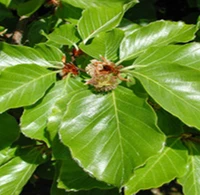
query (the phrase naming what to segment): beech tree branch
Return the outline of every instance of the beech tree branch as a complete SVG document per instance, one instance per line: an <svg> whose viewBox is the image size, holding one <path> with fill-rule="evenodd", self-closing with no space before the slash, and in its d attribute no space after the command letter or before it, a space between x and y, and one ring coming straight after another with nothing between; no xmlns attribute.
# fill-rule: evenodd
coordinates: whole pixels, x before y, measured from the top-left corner
<svg viewBox="0 0 200 195"><path fill-rule="evenodd" d="M16 29L13 34L12 39L12 43L15 44L20 45L22 40L24 31L29 20L29 17L25 16L21 16L19 19L18 23L16 27Z"/></svg>

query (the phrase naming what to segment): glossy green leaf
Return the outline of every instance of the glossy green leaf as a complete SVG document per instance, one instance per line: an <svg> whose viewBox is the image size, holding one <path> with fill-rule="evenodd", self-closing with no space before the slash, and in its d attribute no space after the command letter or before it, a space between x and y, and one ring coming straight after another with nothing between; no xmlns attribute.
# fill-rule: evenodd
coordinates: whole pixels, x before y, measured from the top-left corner
<svg viewBox="0 0 200 195"><path fill-rule="evenodd" d="M4 164L11 160L11 159L15 157L15 154L17 147L9 147L11 146L8 147L1 150L0 151L0 167Z"/></svg>
<svg viewBox="0 0 200 195"><path fill-rule="evenodd" d="M100 59L100 56L102 56L109 60L114 61L116 61L118 58L118 52L120 43L122 40L124 35L122 31L118 29L114 29L114 30L107 32L105 32L101 33L94 38L91 43L92 44L84 45L83 43L79 46L84 52L85 53L91 56L96 59Z"/></svg>
<svg viewBox="0 0 200 195"><path fill-rule="evenodd" d="M45 1L46 0L36 0L38 1L32 0L30 0L23 3L20 3L17 8L18 15L21 16L29 16L39 9L41 6Z"/></svg>
<svg viewBox="0 0 200 195"><path fill-rule="evenodd" d="M122 87L118 87L115 91L107 94L94 94L89 90L78 92L72 97L70 103L61 123L60 136L62 142L70 148L73 158L77 159L81 166L88 172L98 179L114 185L121 186L124 182L128 180L132 173L133 169L141 165L151 156L157 153L162 149L164 142L164 137L155 124L156 120L154 112L144 100L134 95L132 91Z"/></svg>
<svg viewBox="0 0 200 195"><path fill-rule="evenodd" d="M172 45L161 47L153 47L148 49L145 53L141 55L135 60L134 64L139 65L150 65L164 63L166 62L171 63L176 63L182 65L191 67L196 69L200 69L200 43L188 43L190 44L180 45Z"/></svg>
<svg viewBox="0 0 200 195"><path fill-rule="evenodd" d="M6 6L7 8L11 2L11 0L0 0L0 3Z"/></svg>
<svg viewBox="0 0 200 195"><path fill-rule="evenodd" d="M78 166L78 165L69 155L68 158L66 160L62 161L62 164L60 169L60 173L57 181L58 183L58 188L62 188L69 191L82 190L87 190L91 189L98 188L102 189L111 188L111 186L109 186L102 182L98 181L94 178L93 178L87 174L89 173L84 172L82 168Z"/></svg>
<svg viewBox="0 0 200 195"><path fill-rule="evenodd" d="M71 4L73 6L81 8L87 8L99 6L110 6L110 7L118 5L119 6L124 4L133 3L135 4L139 2L138 0L108 0L110 1L104 0L100 0L102 1L96 0L90 0L84 1L86 0L61 0L64 2Z"/></svg>
<svg viewBox="0 0 200 195"><path fill-rule="evenodd" d="M15 108L23 106L27 106L32 104L36 102L38 100L44 95L46 90L55 82L56 78L56 73L52 71L46 70L45 68L35 65L20 65L16 66L7 68L2 71L0 77L0 112L4 112L6 110L10 108Z"/></svg>
<svg viewBox="0 0 200 195"><path fill-rule="evenodd" d="M54 42L62 45L66 45L71 46L73 45L77 47L76 44L80 39L79 39L77 31L75 25L71 24L64 24L57 28L52 33L48 35L44 34L48 39Z"/></svg>
<svg viewBox="0 0 200 195"><path fill-rule="evenodd" d="M178 179L183 188L184 195L200 194L200 182L199 178L200 170L199 163L200 165L200 147L199 143L192 142L188 142L186 143L189 149L190 157L189 155L188 169L185 175L184 175Z"/></svg>
<svg viewBox="0 0 200 195"><path fill-rule="evenodd" d="M19 195L23 187L27 182L30 178L38 165L43 161L41 158L41 154L39 150L37 149L32 149L22 156L17 156L2 166L0 168L0 186L1 186L0 190L0 194L3 195Z"/></svg>
<svg viewBox="0 0 200 195"><path fill-rule="evenodd" d="M167 45L171 43L183 42L187 42L195 38L195 33L197 29L195 25L188 25L182 22L176 22L166 21L160 20L162 21L157 21L149 24L149 25L142 27L135 31L131 34L123 39L120 49L120 62L133 59L150 47L155 46L160 46Z"/></svg>
<svg viewBox="0 0 200 195"><path fill-rule="evenodd" d="M29 47L23 46L12 45L5 43L1 42L0 45L0 60L1 58L0 65L0 70L10 66L13 66L21 64L35 64L41 66L49 67L52 66L51 63L46 60L45 59L42 55L34 49ZM49 55L51 55L50 53Z"/></svg>
<svg viewBox="0 0 200 195"><path fill-rule="evenodd" d="M78 29L79 33L83 40L84 45L89 39L90 39L94 37L101 32L103 32L111 30L119 24L122 17L124 13L123 8L122 6L107 7L101 6L103 7L91 7L85 10L85 12L84 10L81 18L79 21L78 25Z"/></svg>
<svg viewBox="0 0 200 195"><path fill-rule="evenodd" d="M14 117L6 113L2 113L4 114L0 114L0 145L0 149L4 148L11 145L17 138L19 135L19 127L17 122Z"/></svg>
<svg viewBox="0 0 200 195"><path fill-rule="evenodd" d="M196 127L200 129L200 122L199 118L200 114L200 73L198 70L184 66L179 65L175 64L159 64L157 65L153 65L138 69L133 72L134 76L138 78L148 93L166 110L179 118L185 123L190 126Z"/></svg>
<svg viewBox="0 0 200 195"><path fill-rule="evenodd" d="M62 58L64 55L64 54L61 50L56 47L51 45L47 45L43 43L42 43L35 45L35 50L46 60L53 65L58 67L60 66L62 67L63 65Z"/></svg>
<svg viewBox="0 0 200 195"><path fill-rule="evenodd" d="M5 29L5 27L1 26L0 27L0 35L2 35L4 33Z"/></svg>
<svg viewBox="0 0 200 195"><path fill-rule="evenodd" d="M67 78L64 82L64 88L57 98L55 103L52 106L51 111L48 118L48 125L49 137L52 142L56 135L60 125L60 123L70 101L74 94L78 92L87 88L88 87L81 82L81 81L68 77Z"/></svg>
<svg viewBox="0 0 200 195"><path fill-rule="evenodd" d="M123 32L124 30L125 36L127 36L131 34L135 31L139 29L140 27L141 29L141 26L135 23L133 23L130 21L123 18L118 28L122 30Z"/></svg>
<svg viewBox="0 0 200 195"><path fill-rule="evenodd" d="M52 149L54 158L59 159L66 160L67 157L69 152L67 147L61 143L60 139L58 137L58 130L60 126L61 121L69 103L74 94L75 94L80 91L87 88L88 87L78 80L74 79L67 79L65 85L65 91L58 97L56 101L52 106L52 108L48 118L47 131Z"/></svg>
<svg viewBox="0 0 200 195"><path fill-rule="evenodd" d="M131 178L125 185L125 193L126 195L130 195L134 194L140 190L143 189L149 189L158 187L172 180L177 177L184 175L187 169L188 152L180 140L180 138L172 138L168 140L167 144L161 154L153 156L153 157L148 160L146 165L143 167L136 170Z"/></svg>
<svg viewBox="0 0 200 195"><path fill-rule="evenodd" d="M62 95L63 91L64 89L65 91L65 79L61 81L57 82L48 92L43 99L38 102L36 103L38 104L28 107L26 107L24 112L21 118L21 122L20 127L21 125L21 129L22 133L28 137L40 140L47 142L47 139L45 135L45 131L44 130L47 124L48 115L49 115L54 104L58 97Z"/></svg>

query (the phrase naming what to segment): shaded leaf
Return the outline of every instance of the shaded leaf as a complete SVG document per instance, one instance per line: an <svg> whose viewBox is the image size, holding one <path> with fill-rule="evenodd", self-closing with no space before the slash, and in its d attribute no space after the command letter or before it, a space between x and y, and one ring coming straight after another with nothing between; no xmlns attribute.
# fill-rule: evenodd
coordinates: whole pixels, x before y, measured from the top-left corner
<svg viewBox="0 0 200 195"><path fill-rule="evenodd" d="M144 163L149 157L157 153L162 149L164 141L164 137L155 124L155 114L144 99L139 98L134 95L132 91L122 87L118 87L115 91L107 94L94 94L88 90L78 92L72 97L67 110L64 115L61 125L60 132L59 131L62 142L70 148L73 158L77 159L81 166L87 171L99 180L119 186L129 179L132 173L133 169Z"/></svg>
<svg viewBox="0 0 200 195"><path fill-rule="evenodd" d="M45 1L46 0L39 0L37 1L33 0L29 0L29 1L22 3L19 4L17 8L18 15L21 16L29 16L39 9L41 6Z"/></svg>
<svg viewBox="0 0 200 195"><path fill-rule="evenodd" d="M73 192L69 192L69 194L67 195L120 195L119 190L116 188L108 190L94 189L87 191L83 191Z"/></svg>
<svg viewBox="0 0 200 195"><path fill-rule="evenodd" d="M27 182L32 175L39 163L43 162L40 151L33 149L28 151L22 156L17 156L2 166L0 168L0 186L1 186L0 190L0 194L3 195L11 195L20 194L21 191L23 187Z"/></svg>
<svg viewBox="0 0 200 195"><path fill-rule="evenodd" d="M140 28L128 36L124 38L121 44L120 51L120 62L133 59L150 47L155 46L160 46L167 45L171 43L183 42L187 42L195 38L195 33L197 29L195 25L188 25L182 22L178 22L164 21L163 20L159 21L153 22L146 26Z"/></svg>
<svg viewBox="0 0 200 195"><path fill-rule="evenodd" d="M134 194L140 190L143 189L147 189L159 187L165 183L169 182L175 178L184 175L187 169L188 152L180 140L180 138L172 138L170 139L169 139L165 148L162 152L161 154L153 156L153 157L148 160L146 165L143 167L136 170L131 178L125 185L125 193L126 195L130 195Z"/></svg>
<svg viewBox="0 0 200 195"><path fill-rule="evenodd" d="M71 192L70 191L68 195L120 195L119 190L116 188L108 190L94 189L87 191Z"/></svg>
<svg viewBox="0 0 200 195"><path fill-rule="evenodd" d="M1 70L9 66L13 66L21 64L37 64L35 65L50 67L51 65L41 54L34 49L29 47L16 45L12 45L5 43L1 42L0 45L0 59L1 57L0 66L0 70Z"/></svg>
<svg viewBox="0 0 200 195"><path fill-rule="evenodd" d="M183 133L182 122L180 120L169 113L162 109L159 109L156 113L158 117L158 125L160 128L165 134L165 135L170 136L179 136Z"/></svg>
<svg viewBox="0 0 200 195"><path fill-rule="evenodd" d="M6 113L2 113L4 114L0 114L0 136L1 140L0 145L0 149L4 148L11 145L17 138L19 135L19 127L17 122L14 117Z"/></svg>
<svg viewBox="0 0 200 195"><path fill-rule="evenodd" d="M75 27L75 25L71 24L64 24L55 29L51 34L47 35L43 32L43 36L44 34L48 40L49 38L49 40L62 45L67 45L72 46L73 44L76 48L77 47L76 44L80 39L79 39L77 31Z"/></svg>
<svg viewBox="0 0 200 195"><path fill-rule="evenodd" d="M190 44L180 45L172 45L161 47L153 47L148 49L145 53L140 55L135 61L134 64L141 65L151 65L163 63L167 62L170 63L176 63L182 65L191 67L196 69L200 69L200 44L198 43L188 43Z"/></svg>
<svg viewBox="0 0 200 195"><path fill-rule="evenodd" d="M65 80L64 80L56 82L56 83L48 92L43 99L38 102L36 103L38 104L28 107L26 107L23 114L21 118L21 125L20 123L22 133L28 137L35 139L42 140L46 142L47 142L47 139L45 135L45 131L44 130L47 124L47 120L53 106L58 97L60 97L65 89Z"/></svg>
<svg viewBox="0 0 200 195"><path fill-rule="evenodd" d="M50 27L49 26L47 18L46 20L42 18L41 19L33 21L29 26L27 34L28 43L30 47L34 46L34 45L45 41L46 39L42 34L41 32L44 31L44 32L48 32Z"/></svg>
<svg viewBox="0 0 200 195"><path fill-rule="evenodd" d="M96 179L88 175L88 173L84 172L82 168L78 166L78 165L69 155L68 158L66 160L62 161L62 164L60 169L60 173L57 182L58 180L58 188L62 188L69 191L82 190L87 190L97 188L103 189L110 188L112 187L104 183L96 180Z"/></svg>
<svg viewBox="0 0 200 195"><path fill-rule="evenodd" d="M1 21L7 18L11 18L13 16L11 11L4 6L6 5L2 5L0 2L0 21ZM5 4L7 3L5 2L4 2Z"/></svg>
<svg viewBox="0 0 200 195"><path fill-rule="evenodd" d="M59 6L57 10L56 9L56 13L57 17L64 19L65 19L71 23L73 24L77 24L78 21L81 16L81 14L82 10L78 8L74 7L73 8L73 4L71 5L68 4L64 2L62 2L62 6Z"/></svg>
<svg viewBox="0 0 200 195"><path fill-rule="evenodd" d="M189 149L190 157L189 155L188 169L186 173L181 177L178 180L183 187L183 189L184 195L199 194L200 194L200 182L199 178L200 170L199 166L200 162L200 148L199 143L189 142L189 140L186 144Z"/></svg>
<svg viewBox="0 0 200 195"><path fill-rule="evenodd" d="M20 65L16 66L7 68L2 71L0 77L0 112L4 112L6 110L10 108L15 108L23 106L27 106L32 104L36 102L38 100L44 95L46 90L55 82L56 78L56 73L52 71L46 70L45 68L35 65Z"/></svg>
<svg viewBox="0 0 200 195"><path fill-rule="evenodd" d="M158 65L153 65L141 68L134 71L133 75L139 79L148 93L166 110L179 118L185 123L190 126L196 127L200 129L200 122L199 118L200 114L200 106L199 102L200 98L200 73L198 70L191 68L175 64L156 64Z"/></svg>
<svg viewBox="0 0 200 195"><path fill-rule="evenodd" d="M103 32L111 30L119 24L122 17L124 13L123 8L122 6L109 7L105 7L104 6L100 7L90 7L84 11L83 12L82 16L78 23L78 31L83 40L84 45L89 39L90 39L94 37L101 32Z"/></svg>

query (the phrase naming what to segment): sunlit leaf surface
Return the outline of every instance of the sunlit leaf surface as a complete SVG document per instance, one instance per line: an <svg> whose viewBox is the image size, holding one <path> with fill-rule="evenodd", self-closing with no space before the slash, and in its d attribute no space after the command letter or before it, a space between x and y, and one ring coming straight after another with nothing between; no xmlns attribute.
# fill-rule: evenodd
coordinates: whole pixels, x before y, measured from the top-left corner
<svg viewBox="0 0 200 195"><path fill-rule="evenodd" d="M131 176L133 169L142 164L151 156L157 153L162 149L164 142L164 137L155 124L156 119L153 111L144 100L134 95L132 91L122 87L120 87L110 93L106 94L95 94L88 90L78 92L72 97L62 120L60 130L60 135L62 142L70 148L73 157L77 159L81 166L98 179L119 186L127 180Z"/></svg>

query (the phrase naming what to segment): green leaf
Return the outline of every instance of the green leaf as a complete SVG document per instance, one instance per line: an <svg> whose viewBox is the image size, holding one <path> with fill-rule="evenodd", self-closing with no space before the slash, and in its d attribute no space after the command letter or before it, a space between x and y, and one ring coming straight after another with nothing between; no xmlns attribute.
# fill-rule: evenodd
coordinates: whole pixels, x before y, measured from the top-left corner
<svg viewBox="0 0 200 195"><path fill-rule="evenodd" d="M83 12L82 16L78 23L78 29L79 33L83 40L83 43L86 44L86 42L90 39L94 37L101 32L103 32L111 30L119 24L124 13L123 8L122 6L116 6L114 7L90 7L84 11Z"/></svg>
<svg viewBox="0 0 200 195"><path fill-rule="evenodd" d="M62 58L64 55L64 54L61 50L56 47L51 45L47 45L43 43L42 43L35 45L35 50L42 55L43 58L52 64L53 64L58 67L60 66L61 68L63 65Z"/></svg>
<svg viewBox="0 0 200 195"><path fill-rule="evenodd" d="M120 61L119 63L126 60L130 60L135 58L140 54L150 47L155 46L160 46L167 45L171 43L183 42L187 42L195 38L195 33L197 29L195 25L188 25L182 22L179 22L163 21L159 21L153 22L146 26L142 27L135 31L131 34L123 39L120 49Z"/></svg>
<svg viewBox="0 0 200 195"><path fill-rule="evenodd" d="M0 77L0 112L4 112L6 110L10 108L15 108L23 106L27 106L32 104L36 102L38 100L44 95L46 90L55 82L56 78L56 73L52 71L46 70L45 68L37 66L38 65L19 65L17 66L5 68L3 72L2 70Z"/></svg>
<svg viewBox="0 0 200 195"><path fill-rule="evenodd" d="M78 92L71 98L70 103L61 123L60 136L62 142L70 148L73 158L77 159L81 166L88 172L98 179L108 183L120 186L131 177L133 169L141 165L151 156L157 153L162 149L164 141L164 137L155 124L156 118L154 113L145 100L134 95L132 91L122 87L118 87L115 91L107 94L94 94L88 90Z"/></svg>
<svg viewBox="0 0 200 195"><path fill-rule="evenodd" d="M118 29L114 29L114 30L107 32L105 32L101 33L94 38L91 43L92 44L84 45L82 42L79 47L86 53L96 59L100 59L100 56L102 56L109 60L114 61L116 61L118 58L118 51L120 43L124 35L122 31Z"/></svg>
<svg viewBox="0 0 200 195"><path fill-rule="evenodd" d="M0 0L0 3L5 5L7 8L11 2L11 0Z"/></svg>
<svg viewBox="0 0 200 195"><path fill-rule="evenodd" d="M73 6L68 4L64 2L62 2L62 6L59 6L57 10L56 11L56 16L60 18L65 19L71 23L73 24L77 24L78 21L81 16L81 14L82 10L78 8L74 7Z"/></svg>
<svg viewBox="0 0 200 195"><path fill-rule="evenodd" d="M133 71L133 75L140 80L142 84L146 90L153 98L159 104L166 110L179 118L185 123L190 126L196 127L200 129L200 122L199 118L200 114L200 102L199 104L200 96L200 73L198 70L191 68L175 64L159 64L157 65L153 65L141 68Z"/></svg>
<svg viewBox="0 0 200 195"><path fill-rule="evenodd" d="M63 116L66 111L67 107L70 102L70 100L73 96L75 94L79 91L83 90L87 88L82 82L77 79L72 79L74 78L67 77L64 82L64 86L62 91L57 98L55 102L52 106L51 111L48 118L48 124L49 138L52 142L53 141L57 133Z"/></svg>
<svg viewBox="0 0 200 195"><path fill-rule="evenodd" d="M73 6L81 8L87 8L99 6L110 6L110 7L118 5L118 6L128 3L126 4L130 3L135 4L139 2L138 0L108 0L110 1L104 0L100 0L102 1L96 0L86 0L88 1L82 0L62 0L62 1L72 5Z"/></svg>
<svg viewBox="0 0 200 195"><path fill-rule="evenodd" d="M172 45L161 47L153 47L148 49L145 53L140 55L135 61L134 64L139 65L151 65L163 63L167 62L170 63L176 63L182 65L191 67L196 69L200 69L200 43L188 43L190 44L180 45Z"/></svg>
<svg viewBox="0 0 200 195"><path fill-rule="evenodd" d="M46 61L44 57L38 52L34 49L29 47L24 46L20 46L12 45L5 43L1 42L0 45L0 60L1 58L0 65L0 70L1 70L7 67L22 64L35 64L41 66L49 67L53 65L47 61ZM50 53L49 55L51 55Z"/></svg>
<svg viewBox="0 0 200 195"><path fill-rule="evenodd" d="M121 22L120 23L119 27L118 28L122 30L123 32L124 30L125 36L127 36L131 34L135 31L139 29L140 27L141 29L141 26L135 23L132 23L132 22L128 20L123 18Z"/></svg>
<svg viewBox="0 0 200 195"><path fill-rule="evenodd" d="M0 149L4 148L11 145L18 137L19 135L19 127L17 122L14 117L6 113L2 113L4 114L0 114L0 136L1 140L0 145Z"/></svg>
<svg viewBox="0 0 200 195"><path fill-rule="evenodd" d="M106 190L97 189L93 189L88 191L84 191L84 190L82 191L74 192L70 192L66 195L120 195L121 193L120 194L119 189L115 188L114 189Z"/></svg>
<svg viewBox="0 0 200 195"><path fill-rule="evenodd" d="M184 195L200 194L200 182L199 177L200 171L199 167L200 161L200 148L199 143L196 143L188 141L186 143L189 149L190 155L189 157L188 168L187 172L181 177L178 180L183 187L183 189Z"/></svg>
<svg viewBox="0 0 200 195"><path fill-rule="evenodd" d="M52 149L54 158L59 159L66 159L68 155L68 148L64 145L63 144L58 137L58 130L60 126L61 121L70 101L74 94L76 94L78 92L87 88L83 83L78 80L74 79L70 78L72 79L66 79L65 86L65 92L63 89L63 93L58 97L56 101L52 106L52 108L48 118L47 131Z"/></svg>
<svg viewBox="0 0 200 195"><path fill-rule="evenodd" d="M5 19L11 18L12 16L12 12L3 5L0 3L0 21L4 20Z"/></svg>
<svg viewBox="0 0 200 195"><path fill-rule="evenodd" d="M15 157L15 153L17 149L17 147L12 147L8 146L10 147L5 148L2 150L0 150L0 167L4 164L11 160L11 159Z"/></svg>
<svg viewBox="0 0 200 195"><path fill-rule="evenodd" d="M69 191L86 190L97 188L103 189L110 188L112 187L110 186L109 186L102 182L98 181L90 176L89 177L88 173L84 172L82 168L78 166L78 165L69 155L67 159L67 160L62 161L62 164L60 170L60 174L57 181L58 181L58 188L62 188Z"/></svg>
<svg viewBox="0 0 200 195"><path fill-rule="evenodd" d="M36 103L38 104L28 107L26 107L23 114L21 118L21 125L20 123L22 133L28 137L35 139L42 140L46 142L47 143L48 142L44 130L47 124L47 120L53 106L58 97L62 95L62 91L65 90L65 79L61 81L57 82L48 92L43 99L38 102Z"/></svg>
<svg viewBox="0 0 200 195"><path fill-rule="evenodd" d="M42 164L36 169L35 174L41 179L49 180L53 180L55 173L55 161L50 161L50 160Z"/></svg>
<svg viewBox="0 0 200 195"><path fill-rule="evenodd" d="M37 150L39 149L32 149L27 152L22 156L17 156L2 166L0 168L0 186L1 186L0 190L0 194L3 195L15 195L20 194L21 191L23 187L27 182L32 175L39 163L43 162L40 151Z"/></svg>
<svg viewBox="0 0 200 195"><path fill-rule="evenodd" d="M143 189L147 189L159 187L165 183L169 182L175 178L184 175L187 169L187 166L188 154L186 149L180 140L180 138L172 139L173 138L169 139L165 148L162 152L161 154L153 156L153 157L148 160L146 165L143 167L136 170L131 178L125 185L125 193L126 195L130 195L134 194L140 190Z"/></svg>
<svg viewBox="0 0 200 195"><path fill-rule="evenodd" d="M158 125L160 128L164 133L166 135L169 137L170 136L179 136L183 133L182 122L180 120L169 113L162 109L159 109L156 113L158 117Z"/></svg>
<svg viewBox="0 0 200 195"><path fill-rule="evenodd" d="M29 1L22 3L19 4L17 8L17 12L19 16L29 16L38 10L45 1L46 0L36 0L38 1L33 0L29 0Z"/></svg>
<svg viewBox="0 0 200 195"><path fill-rule="evenodd" d="M0 35L4 34L5 30L6 30L5 27L1 26L0 27Z"/></svg>
<svg viewBox="0 0 200 195"><path fill-rule="evenodd" d="M48 39L54 42L62 45L66 45L70 46L75 45L73 46L77 47L76 44L80 39L79 38L77 31L75 27L75 25L71 24L65 24L63 25L59 26L61 27L56 28L56 30L51 33L52 34L47 35L43 33L43 35L45 35L47 39Z"/></svg>
<svg viewBox="0 0 200 195"><path fill-rule="evenodd" d="M50 24L49 26L47 18L46 20L42 18L38 20L34 20L29 26L27 34L28 43L30 47L31 47L38 43L44 42L46 39L41 33L41 31L48 32L50 27L49 28Z"/></svg>

